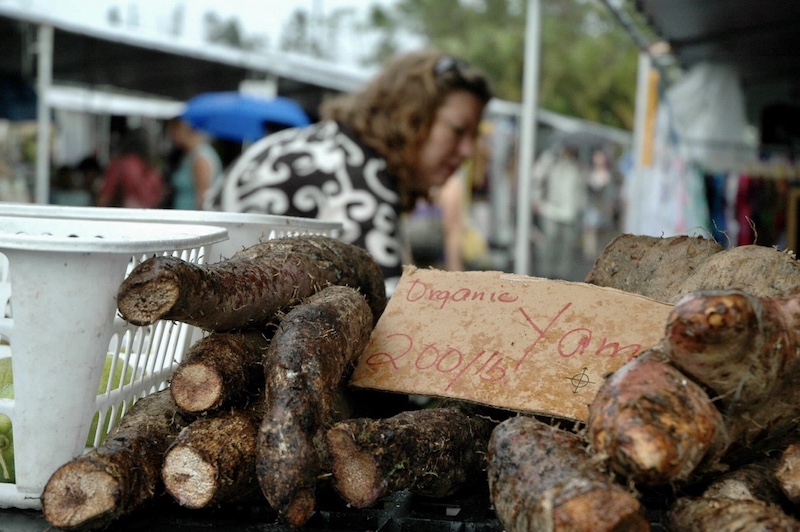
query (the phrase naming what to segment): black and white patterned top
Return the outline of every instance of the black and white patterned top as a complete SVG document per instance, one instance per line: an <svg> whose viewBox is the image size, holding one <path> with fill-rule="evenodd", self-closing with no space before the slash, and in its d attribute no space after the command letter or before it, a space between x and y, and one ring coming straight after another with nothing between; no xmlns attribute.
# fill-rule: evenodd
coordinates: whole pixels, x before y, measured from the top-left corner
<svg viewBox="0 0 800 532"><path fill-rule="evenodd" d="M363 144L345 127L333 121L324 121L302 128L287 129L268 136L250 146L230 167L206 199L206 208L213 210L316 218L343 223L343 240L362 247L371 253L381 267L388 287L393 287L402 272L403 248L399 224L400 210L396 179L387 172L385 160L373 150Z"/></svg>

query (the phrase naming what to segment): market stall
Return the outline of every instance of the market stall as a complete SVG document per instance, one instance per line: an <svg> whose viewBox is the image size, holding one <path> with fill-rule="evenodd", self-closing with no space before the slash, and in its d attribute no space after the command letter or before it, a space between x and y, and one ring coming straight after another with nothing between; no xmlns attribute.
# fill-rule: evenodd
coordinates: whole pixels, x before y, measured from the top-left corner
<svg viewBox="0 0 800 532"><path fill-rule="evenodd" d="M777 529L800 530L797 425L800 418L798 304L791 292L800 286L800 268L794 255L768 245L725 247L714 239L675 235L624 235L600 254L586 283L570 283L495 272L445 272L408 268L388 302L378 270L365 251L324 235L292 234L245 249L242 254L205 265L158 253L134 262L111 299L123 321L145 328L164 320L188 324L206 332L171 370L168 386L148 391L99 441L58 468L43 486L26 486L25 504L42 505L45 518L2 511L21 526L135 529L216 527L231 529L528 531L545 529L684 530L700 522L701 530L720 530L734 519L742 531L770 521ZM661 165L660 200L691 193L691 182L681 189L668 173L681 156L719 171L752 157L746 137L750 92L725 97L727 116L710 100L689 116L711 120L697 134L716 133L675 156L675 136L686 130L656 105L649 106L654 135L638 137L638 167ZM664 95L672 98L693 81L698 61ZM758 488L742 490L738 471L760 470ZM711 70L699 85L708 88L732 72ZM737 144L735 156L717 148L715 141ZM85 400L94 400L95 382L81 391ZM17 414L7 400L1 403L9 419ZM79 426L76 441L81 447L86 426ZM126 390L123 370L115 389ZM739 496L723 495L732 482ZM756 492L769 492L771 499L757 499ZM127 362L131 349L116 352Z"/></svg>
<svg viewBox="0 0 800 532"><path fill-rule="evenodd" d="M655 36L638 43L643 47L640 71L638 115L636 131L637 162L629 178L628 202L630 207L626 230L651 234L703 231L727 245L754 243L797 249L796 208L787 200L800 174L797 161L800 137L796 118L800 108L798 77L800 57L795 51L800 32L794 23L800 13L797 3L779 0L766 2L743 1L734 3L643 0L636 2L638 12L654 31ZM633 18L620 12L620 18L632 25Z"/></svg>

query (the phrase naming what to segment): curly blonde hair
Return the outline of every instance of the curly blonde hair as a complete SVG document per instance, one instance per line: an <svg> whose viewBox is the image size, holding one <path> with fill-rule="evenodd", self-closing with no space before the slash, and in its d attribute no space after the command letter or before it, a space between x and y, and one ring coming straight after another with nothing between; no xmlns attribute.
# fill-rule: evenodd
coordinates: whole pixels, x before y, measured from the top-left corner
<svg viewBox="0 0 800 532"><path fill-rule="evenodd" d="M411 209L416 198L410 185L415 178L414 164L423 143L428 137L437 111L449 94L458 90L465 90L475 95L485 106L492 97L492 91L486 77L479 71L453 56L437 51L424 51L404 54L391 59L381 71L359 91L338 96L324 103L320 110L323 118L335 120L348 126L364 143L377 151L386 160L388 172L397 177L402 209Z"/></svg>

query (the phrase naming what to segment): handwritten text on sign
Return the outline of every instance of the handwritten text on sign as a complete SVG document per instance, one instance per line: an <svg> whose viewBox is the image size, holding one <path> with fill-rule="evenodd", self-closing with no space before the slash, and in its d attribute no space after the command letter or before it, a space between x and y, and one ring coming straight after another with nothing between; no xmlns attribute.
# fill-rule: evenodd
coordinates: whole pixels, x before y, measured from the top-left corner
<svg viewBox="0 0 800 532"><path fill-rule="evenodd" d="M542 279L496 272L446 272L408 267L405 271L361 358L351 380L354 386L414 394L453 397L504 408L586 420L588 406L606 375L662 339L670 305L620 291L586 284Z"/></svg>

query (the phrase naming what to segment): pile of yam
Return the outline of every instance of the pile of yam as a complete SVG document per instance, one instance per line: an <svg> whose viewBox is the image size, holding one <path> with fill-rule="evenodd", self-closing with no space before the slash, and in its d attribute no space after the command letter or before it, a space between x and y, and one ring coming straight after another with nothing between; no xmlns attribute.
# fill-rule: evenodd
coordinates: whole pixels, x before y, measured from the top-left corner
<svg viewBox="0 0 800 532"><path fill-rule="evenodd" d="M653 528L680 531L800 531L800 264L792 253L756 245L725 249L711 239L683 236L664 238L623 235L611 242L597 259L585 282L635 293L673 305L661 340L605 378L582 423L483 407L454 400L436 401L427 408L413 407L390 393L356 391L347 386L348 378L387 302L379 267L364 250L325 236L294 236L256 244L217 264L199 265L171 257L154 257L138 265L119 287L118 310L125 319L140 326L164 319L188 322L208 332L187 351L168 388L137 401L100 446L60 467L42 492L43 515L56 529L98 530L162 497L189 509L216 508L248 502L270 506L276 521L301 530L315 512L320 491L328 488L353 509L372 508L389 494L402 491L439 499L484 485L500 526L504 531L647 531Z"/></svg>

